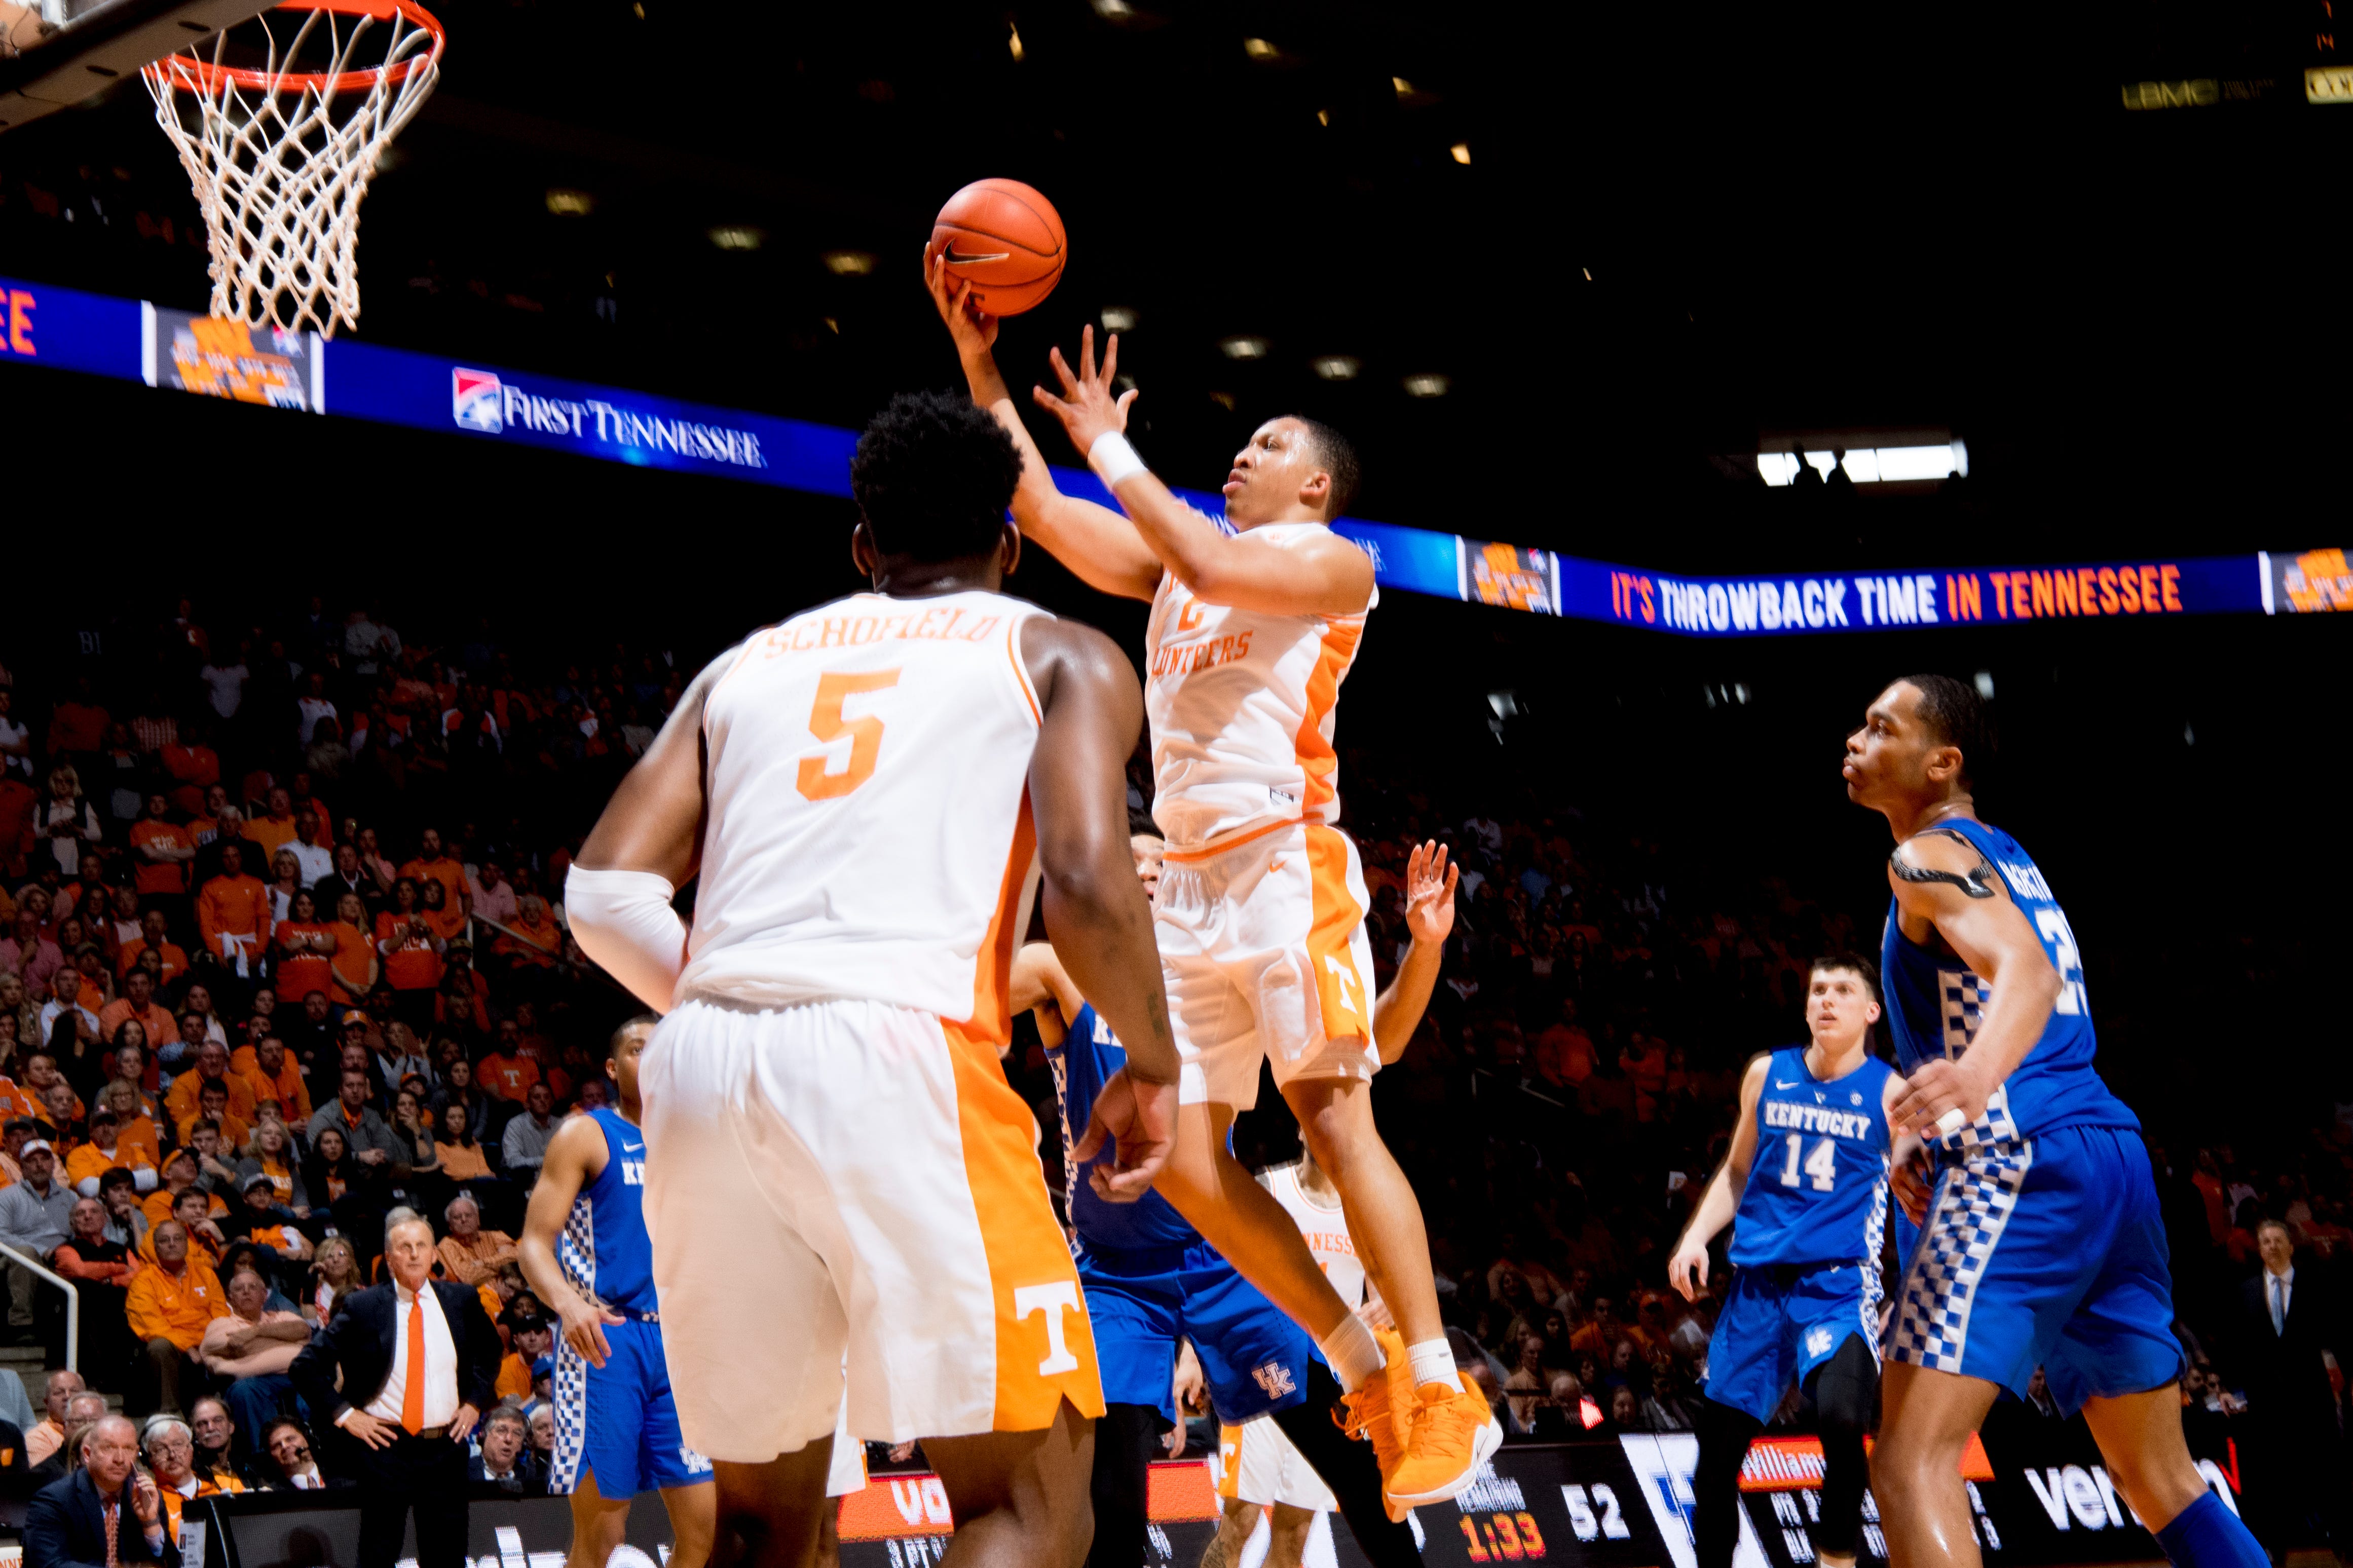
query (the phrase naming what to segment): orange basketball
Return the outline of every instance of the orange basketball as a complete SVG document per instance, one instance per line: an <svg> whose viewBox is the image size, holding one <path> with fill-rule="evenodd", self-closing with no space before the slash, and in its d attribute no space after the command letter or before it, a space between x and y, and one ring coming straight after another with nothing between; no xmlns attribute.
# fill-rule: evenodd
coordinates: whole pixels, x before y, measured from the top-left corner
<svg viewBox="0 0 2353 1568"><path fill-rule="evenodd" d="M946 243L945 261L948 276L972 284L974 301L987 313L1004 317L1029 310L1043 301L1058 283L1068 255L1063 224L1052 205L1036 189L1016 181L992 178L969 184L949 198L935 220L933 241Z"/></svg>

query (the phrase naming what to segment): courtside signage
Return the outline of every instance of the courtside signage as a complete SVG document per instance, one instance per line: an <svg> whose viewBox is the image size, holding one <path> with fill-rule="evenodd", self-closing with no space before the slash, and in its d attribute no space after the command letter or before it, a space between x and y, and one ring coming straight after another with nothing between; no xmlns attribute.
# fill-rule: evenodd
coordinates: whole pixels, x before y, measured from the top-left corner
<svg viewBox="0 0 2353 1568"><path fill-rule="evenodd" d="M0 276L0 362L45 365L243 401L549 449L635 466L728 478L846 499L855 431L346 341L248 328L154 305ZM2342 550L1951 570L1737 577L1682 576L1399 525L1343 518L1335 528L1371 555L1382 588L1699 637L1750 637L2063 619L2163 618L2199 614L2335 612L2353 609L2353 578ZM1109 504L1113 500L1090 471L1055 468L1062 490ZM1177 489L1178 497L1214 517L1222 508L1218 495Z"/></svg>

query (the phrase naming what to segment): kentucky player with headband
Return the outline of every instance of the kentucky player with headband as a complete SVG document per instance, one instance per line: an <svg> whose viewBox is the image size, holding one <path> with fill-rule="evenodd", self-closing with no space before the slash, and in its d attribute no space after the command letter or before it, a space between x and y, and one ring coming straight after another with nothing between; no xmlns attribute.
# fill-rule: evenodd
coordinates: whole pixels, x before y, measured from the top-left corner
<svg viewBox="0 0 2353 1568"><path fill-rule="evenodd" d="M1966 1444L2003 1386L2022 1394L2038 1364L2063 1411L2081 1407L2118 1489L2173 1562L2192 1568L2262 1568L2266 1557L2227 1500L2210 1492L2183 1439L2167 1240L2150 1163L2135 1115L2108 1090L2094 1068L2095 1040L2078 944L2047 879L2013 837L1977 818L1972 786L1994 752L1990 721L1976 687L1939 674L1898 679L1876 697L1846 744L1843 770L1850 799L1886 816L1895 838L1883 959L1891 1027L1907 1083L1893 1109L1896 1196L1924 1225L1887 1331L1883 1417L1872 1467L1892 1568L1977 1568L1980 1559L1958 1465ZM1935 1168L1933 1194L1915 1166L1925 1145Z"/></svg>
<svg viewBox="0 0 2353 1568"><path fill-rule="evenodd" d="M567 1568L603 1568L624 1538L631 1498L648 1488L659 1488L673 1530L672 1568L703 1568L714 1540L716 1501L712 1466L684 1445L670 1389L642 1206L645 1138L639 1126L638 1059L657 1021L649 1015L626 1022L610 1037L607 1067L620 1103L567 1119L551 1141L519 1246L522 1268L534 1291L561 1318L554 1381L557 1441L549 1489L571 1493L574 1531ZM837 1436L827 1495L859 1491L865 1483L861 1447ZM819 1542L821 1555L835 1551L828 1516Z"/></svg>
<svg viewBox="0 0 2353 1568"><path fill-rule="evenodd" d="M1862 1439L1871 1426L1879 1379L1880 1271L1889 1194L1889 1112L1903 1081L1871 1052L1872 1026L1881 1016L1876 972L1860 956L1834 954L1816 960L1809 972L1807 1017L1811 1043L1755 1057L1743 1075L1738 1118L1726 1160L1707 1187L1668 1266L1670 1283L1690 1300L1707 1281L1710 1243L1728 1221L1735 1228L1727 1257L1737 1271L1711 1340L1695 1477L1694 1532L1698 1568L1730 1568L1738 1541L1738 1476L1749 1447L1794 1383L1805 1388L1819 1414L1825 1462L1817 1545L1825 1568L1852 1568L1867 1470Z"/></svg>

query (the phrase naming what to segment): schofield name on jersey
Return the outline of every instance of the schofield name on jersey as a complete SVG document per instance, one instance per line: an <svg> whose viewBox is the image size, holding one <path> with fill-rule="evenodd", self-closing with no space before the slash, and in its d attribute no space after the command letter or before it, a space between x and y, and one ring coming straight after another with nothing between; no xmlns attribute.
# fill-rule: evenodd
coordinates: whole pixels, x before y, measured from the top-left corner
<svg viewBox="0 0 2353 1568"><path fill-rule="evenodd" d="M1859 1140L1870 1136L1872 1122L1869 1115L1767 1099L1760 1106L1763 1125L1769 1129L1788 1129Z"/></svg>
<svg viewBox="0 0 2353 1568"><path fill-rule="evenodd" d="M961 607L938 607L893 613L853 613L806 618L773 627L753 639L754 647L765 658L775 658L786 653L865 646L892 640L984 641L1002 624L998 615L974 615Z"/></svg>

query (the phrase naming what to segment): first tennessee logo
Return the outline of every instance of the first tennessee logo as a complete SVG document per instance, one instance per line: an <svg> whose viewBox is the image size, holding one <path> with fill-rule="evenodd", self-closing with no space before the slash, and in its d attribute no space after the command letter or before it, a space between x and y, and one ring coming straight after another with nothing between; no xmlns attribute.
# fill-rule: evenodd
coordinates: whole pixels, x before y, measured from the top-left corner
<svg viewBox="0 0 2353 1568"><path fill-rule="evenodd" d="M502 383L496 374L460 368L452 368L453 419L460 427L493 435L503 433L504 420Z"/></svg>

